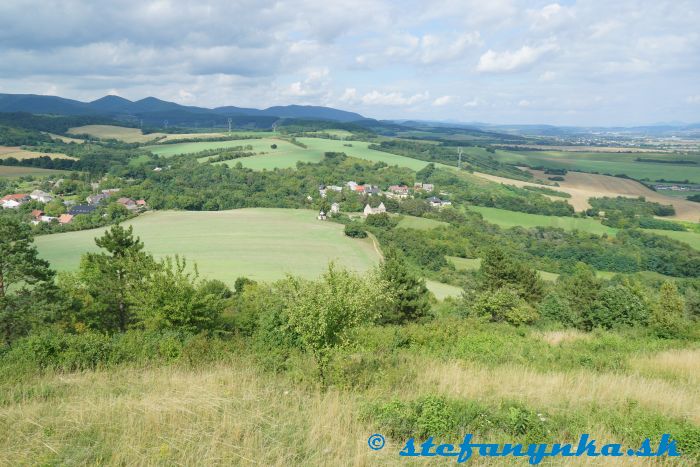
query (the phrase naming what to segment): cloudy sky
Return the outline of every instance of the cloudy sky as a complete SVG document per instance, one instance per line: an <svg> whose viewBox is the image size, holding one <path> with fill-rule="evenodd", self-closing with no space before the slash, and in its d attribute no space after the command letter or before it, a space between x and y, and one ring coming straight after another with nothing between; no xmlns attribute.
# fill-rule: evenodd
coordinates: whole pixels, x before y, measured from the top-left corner
<svg viewBox="0 0 700 467"><path fill-rule="evenodd" d="M325 105L356 111L370 117L518 123L625 125L673 121L700 122L700 0L590 0L566 2L499 0L444 0L422 1L354 0L350 3L331 0L276 1L262 0L113 0L1 0L0 5L0 93L38 93L90 100L112 93L134 100L151 95L180 103L212 107L226 105L261 107L291 103Z"/></svg>

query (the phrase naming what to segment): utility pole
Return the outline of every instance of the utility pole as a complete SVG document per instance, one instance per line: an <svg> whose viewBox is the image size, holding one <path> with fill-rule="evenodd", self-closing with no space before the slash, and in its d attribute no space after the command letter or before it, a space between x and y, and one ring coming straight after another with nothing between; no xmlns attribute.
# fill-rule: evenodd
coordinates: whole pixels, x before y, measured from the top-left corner
<svg viewBox="0 0 700 467"><path fill-rule="evenodd" d="M164 126L166 130L168 127L168 120L164 120Z"/></svg>
<svg viewBox="0 0 700 467"><path fill-rule="evenodd" d="M462 154L462 149L460 146L458 149L458 169L461 170Z"/></svg>
<svg viewBox="0 0 700 467"><path fill-rule="evenodd" d="M232 128L232 118L229 117L228 120L228 133L231 134Z"/></svg>

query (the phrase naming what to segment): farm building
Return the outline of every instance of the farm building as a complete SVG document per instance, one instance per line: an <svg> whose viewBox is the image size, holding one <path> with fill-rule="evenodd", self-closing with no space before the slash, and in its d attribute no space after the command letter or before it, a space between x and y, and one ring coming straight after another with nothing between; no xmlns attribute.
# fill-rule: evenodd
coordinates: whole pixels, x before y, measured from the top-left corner
<svg viewBox="0 0 700 467"><path fill-rule="evenodd" d="M365 207L363 211L363 216L366 217L369 215L377 214L386 213L386 208L384 204L380 203L378 207L374 208L372 208L368 203Z"/></svg>
<svg viewBox="0 0 700 467"><path fill-rule="evenodd" d="M129 210L133 210L138 209L138 205L137 204L133 199L122 197L117 200L117 203L120 204Z"/></svg>
<svg viewBox="0 0 700 467"><path fill-rule="evenodd" d="M72 222L74 216L70 214L63 214L59 216L58 221L59 223L63 225L68 224Z"/></svg>
<svg viewBox="0 0 700 467"><path fill-rule="evenodd" d="M109 196L103 193L92 195L91 195L86 198L87 203L91 205L97 205L108 197Z"/></svg>
<svg viewBox="0 0 700 467"><path fill-rule="evenodd" d="M35 190L30 193L30 199L38 201L44 203L48 203L52 201L54 199L52 195L41 190Z"/></svg>
<svg viewBox="0 0 700 467"><path fill-rule="evenodd" d="M11 194L0 198L0 204L3 209L14 209L27 202L31 198L26 194Z"/></svg>

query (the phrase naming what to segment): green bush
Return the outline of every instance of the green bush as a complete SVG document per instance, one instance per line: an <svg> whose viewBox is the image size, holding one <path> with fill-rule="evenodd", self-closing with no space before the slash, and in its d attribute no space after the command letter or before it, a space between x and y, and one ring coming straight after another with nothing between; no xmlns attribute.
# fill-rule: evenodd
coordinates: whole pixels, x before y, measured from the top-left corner
<svg viewBox="0 0 700 467"><path fill-rule="evenodd" d="M345 225L344 232L346 236L354 238L366 238L367 234L365 230L360 226L354 223Z"/></svg>

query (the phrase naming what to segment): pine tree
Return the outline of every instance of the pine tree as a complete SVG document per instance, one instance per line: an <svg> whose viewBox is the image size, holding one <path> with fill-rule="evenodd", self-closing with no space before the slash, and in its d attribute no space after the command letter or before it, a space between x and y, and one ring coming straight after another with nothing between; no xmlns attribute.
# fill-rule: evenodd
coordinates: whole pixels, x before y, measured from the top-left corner
<svg viewBox="0 0 700 467"><path fill-rule="evenodd" d="M416 320L427 315L430 310L429 293L424 280L411 271L403 256L395 249L389 249L380 270L380 276L388 285L389 291L394 298L392 305L382 313L380 320L383 324L394 323L398 324Z"/></svg>
<svg viewBox="0 0 700 467"><path fill-rule="evenodd" d="M133 227L125 228L117 225L112 227L101 237L95 239L95 243L109 253L88 253L82 258L79 278L90 297L87 318L89 326L108 331L125 331L133 321L133 315L129 298L131 288L139 286L143 279L156 265L152 256L142 251L144 246L140 239L133 236Z"/></svg>
<svg viewBox="0 0 700 467"><path fill-rule="evenodd" d="M513 289L517 291L519 295L530 303L538 302L542 297L544 293L544 287L537 271L514 259L499 248L492 248L485 254L481 264L480 273L481 290L493 292L504 287Z"/></svg>
<svg viewBox="0 0 700 467"><path fill-rule="evenodd" d="M15 338L31 327L33 316L29 316L35 307L31 307L31 303L38 304L47 290L46 286L52 284L53 272L46 261L39 258L29 226L17 219L9 216L0 216L0 327L3 340L7 345Z"/></svg>

